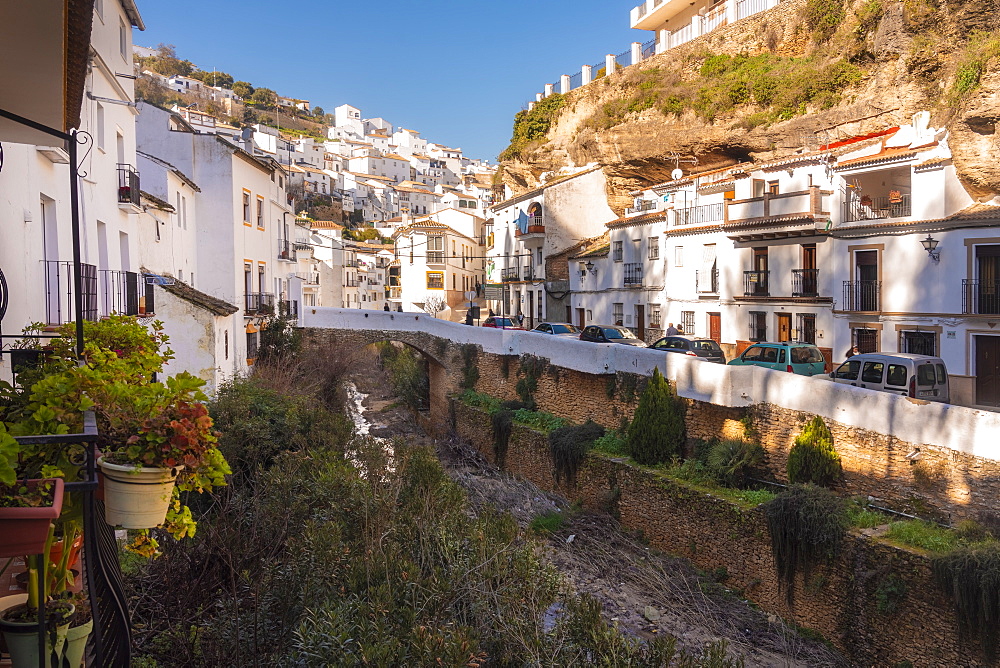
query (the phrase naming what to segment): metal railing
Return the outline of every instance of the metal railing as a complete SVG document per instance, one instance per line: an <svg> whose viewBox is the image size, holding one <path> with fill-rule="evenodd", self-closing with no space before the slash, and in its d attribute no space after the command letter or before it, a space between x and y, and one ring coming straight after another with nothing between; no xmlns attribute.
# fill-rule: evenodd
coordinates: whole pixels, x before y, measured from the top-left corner
<svg viewBox="0 0 1000 668"><path fill-rule="evenodd" d="M117 195L119 203L130 204L140 206L140 174L131 164L117 163L118 183L118 190Z"/></svg>
<svg viewBox="0 0 1000 668"><path fill-rule="evenodd" d="M723 207L723 203L715 203L704 205L674 210L675 216L675 224L680 225L701 224L715 222L720 222L724 219Z"/></svg>
<svg viewBox="0 0 1000 668"><path fill-rule="evenodd" d="M792 297L814 297L818 296L818 269L792 269Z"/></svg>
<svg viewBox="0 0 1000 668"><path fill-rule="evenodd" d="M754 270L750 271L744 271L744 296L754 296L758 297L765 296L769 296L769 270Z"/></svg>
<svg viewBox="0 0 1000 668"><path fill-rule="evenodd" d="M655 54L656 41L654 37L654 39L649 41L642 44L641 51L641 58L646 59L650 57Z"/></svg>
<svg viewBox="0 0 1000 668"><path fill-rule="evenodd" d="M872 197L866 196L858 197L853 195L845 205L845 211L844 218L845 222L853 222L865 220L874 220L911 216L911 195L907 193L896 196L880 196Z"/></svg>
<svg viewBox="0 0 1000 668"><path fill-rule="evenodd" d="M626 214L632 214L655 210L658 208L659 200L647 200L643 199L638 201L637 205L626 209Z"/></svg>
<svg viewBox="0 0 1000 668"><path fill-rule="evenodd" d="M45 291L46 323L50 325L60 325L74 320L74 294L73 263L66 261L44 261L45 270ZM95 265L81 264L83 311L83 320L96 321L98 316L98 271Z"/></svg>
<svg viewBox="0 0 1000 668"><path fill-rule="evenodd" d="M749 332L748 336L750 341L766 341L766 313L760 312L750 312Z"/></svg>
<svg viewBox="0 0 1000 668"><path fill-rule="evenodd" d="M344 266L346 267L355 268L358 266L358 262L356 258L354 259L347 259L345 262Z"/></svg>
<svg viewBox="0 0 1000 668"><path fill-rule="evenodd" d="M520 273L519 271L520 267L513 267L505 268L501 270L501 281L505 282L516 281L520 281Z"/></svg>
<svg viewBox="0 0 1000 668"><path fill-rule="evenodd" d="M297 250L288 239L278 239L278 259L293 261L297 259Z"/></svg>
<svg viewBox="0 0 1000 668"><path fill-rule="evenodd" d="M983 281L975 279L962 279L963 301L963 314L1000 314L1000 281Z"/></svg>
<svg viewBox="0 0 1000 668"><path fill-rule="evenodd" d="M298 318L298 300L280 300L278 303L278 312L279 316L287 318Z"/></svg>
<svg viewBox="0 0 1000 668"><path fill-rule="evenodd" d="M523 267L522 276L521 280L528 281L534 280L535 278L533 267L530 265L524 265Z"/></svg>
<svg viewBox="0 0 1000 668"><path fill-rule="evenodd" d="M274 295L270 293L247 293L245 296L245 302L244 315L266 314L273 313L274 303Z"/></svg>
<svg viewBox="0 0 1000 668"><path fill-rule="evenodd" d="M881 281L869 280L862 281L843 281L843 311L874 312L880 311L880 299Z"/></svg>
<svg viewBox="0 0 1000 668"><path fill-rule="evenodd" d="M101 304L101 315L106 316L113 314L132 316L139 314L139 277L137 273L117 270L100 270L99 274L102 297Z"/></svg>
<svg viewBox="0 0 1000 668"><path fill-rule="evenodd" d="M624 263L624 287L643 286L643 267L642 263L632 263Z"/></svg>
<svg viewBox="0 0 1000 668"><path fill-rule="evenodd" d="M445 261L445 255L444 251L427 251L426 260L427 264L443 264Z"/></svg>
<svg viewBox="0 0 1000 668"><path fill-rule="evenodd" d="M719 290L719 269L713 269L708 271L700 270L696 270L696 292L702 294L718 294Z"/></svg>
<svg viewBox="0 0 1000 668"><path fill-rule="evenodd" d="M627 67L632 64L632 58L631 49L620 54L615 57L616 67L622 68Z"/></svg>
<svg viewBox="0 0 1000 668"><path fill-rule="evenodd" d="M570 88L573 89L579 88L582 84L582 71L570 76Z"/></svg>

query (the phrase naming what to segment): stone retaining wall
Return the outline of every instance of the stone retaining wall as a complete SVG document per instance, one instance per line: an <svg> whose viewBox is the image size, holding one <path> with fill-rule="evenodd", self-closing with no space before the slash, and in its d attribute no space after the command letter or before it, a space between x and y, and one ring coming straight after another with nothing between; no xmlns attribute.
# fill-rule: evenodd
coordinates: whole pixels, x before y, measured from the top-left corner
<svg viewBox="0 0 1000 668"><path fill-rule="evenodd" d="M617 513L625 527L638 531L657 549L688 558L704 570L726 569L725 585L743 593L764 610L818 631L849 657L853 665L891 666L907 660L914 666L987 666L975 641L961 638L950 600L932 579L929 558L915 552L890 546L856 534L850 536L835 563L815 569L808 578L798 576L793 605L789 605L777 579L765 518L759 508L743 508L732 502L691 488L652 471L595 453L588 454L574 482L556 484L546 434L515 424L506 454L505 469L547 490L557 492L588 507ZM491 462L495 461L490 417L485 412L457 401L453 402L453 426L457 434L474 445ZM892 583L891 576L905 583L905 593L893 612L879 610L878 593L887 591Z"/></svg>

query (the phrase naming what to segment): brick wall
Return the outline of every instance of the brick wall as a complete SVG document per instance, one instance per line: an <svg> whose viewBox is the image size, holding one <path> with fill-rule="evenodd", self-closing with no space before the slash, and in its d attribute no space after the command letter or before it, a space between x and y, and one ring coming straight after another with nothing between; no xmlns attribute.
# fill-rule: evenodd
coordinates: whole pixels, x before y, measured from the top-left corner
<svg viewBox="0 0 1000 668"><path fill-rule="evenodd" d="M765 610L820 632L850 658L853 665L891 665L908 660L915 666L986 665L974 641L960 638L951 602L933 581L928 558L915 552L886 545L860 535L850 535L836 561L813 570L808 579L798 576L793 605L789 605L776 577L766 522L759 508L745 509L731 502L685 486L651 470L638 468L616 459L589 453L573 483L556 484L545 434L515 424L505 459L505 468L544 489L560 493L593 509L617 511L625 528L640 531L655 549L686 557L704 570L726 568L726 585L740 591ZM492 462L494 458L491 421L484 412L455 401L453 426L458 434L470 442ZM906 585L906 594L894 613L879 611L877 594L892 574Z"/></svg>

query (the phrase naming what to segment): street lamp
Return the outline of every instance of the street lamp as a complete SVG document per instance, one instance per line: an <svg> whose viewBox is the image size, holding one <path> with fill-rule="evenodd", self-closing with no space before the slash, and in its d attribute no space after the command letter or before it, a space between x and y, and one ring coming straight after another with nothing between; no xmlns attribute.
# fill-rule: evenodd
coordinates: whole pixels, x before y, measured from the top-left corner
<svg viewBox="0 0 1000 668"><path fill-rule="evenodd" d="M936 250L939 244L939 240L932 238L928 233L928 236L920 242L924 249L928 254L930 258L936 262L939 262L940 258L940 251Z"/></svg>
<svg viewBox="0 0 1000 668"><path fill-rule="evenodd" d="M596 274L595 266L593 262L592 261L588 261L585 265L586 270L592 275Z"/></svg>

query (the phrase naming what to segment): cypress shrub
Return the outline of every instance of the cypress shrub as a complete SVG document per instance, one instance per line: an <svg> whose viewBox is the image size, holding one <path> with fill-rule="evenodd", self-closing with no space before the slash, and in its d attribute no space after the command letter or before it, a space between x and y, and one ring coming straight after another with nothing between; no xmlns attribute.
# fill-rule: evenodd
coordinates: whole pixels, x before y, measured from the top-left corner
<svg viewBox="0 0 1000 668"><path fill-rule="evenodd" d="M842 478L843 474L840 458L834 447L832 434L821 417L815 416L796 438L788 457L787 468L788 479L792 483L812 483L823 486L829 486Z"/></svg>
<svg viewBox="0 0 1000 668"><path fill-rule="evenodd" d="M654 373L643 392L637 409L627 431L626 449L630 457L639 464L650 465L665 462L680 454L685 437L684 409L682 404L675 396L665 378L660 374L658 369L654 369Z"/></svg>

